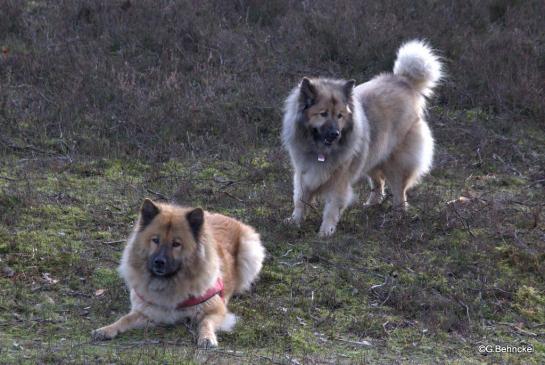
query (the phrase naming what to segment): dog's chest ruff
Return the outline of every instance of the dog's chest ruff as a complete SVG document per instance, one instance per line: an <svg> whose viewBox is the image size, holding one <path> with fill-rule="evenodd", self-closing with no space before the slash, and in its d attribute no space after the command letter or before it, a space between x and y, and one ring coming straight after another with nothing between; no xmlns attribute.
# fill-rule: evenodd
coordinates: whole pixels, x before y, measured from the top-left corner
<svg viewBox="0 0 545 365"><path fill-rule="evenodd" d="M224 284L222 279L218 277L218 278L214 286L208 289L203 295L196 297L192 296L181 302L176 305L175 309L179 310L183 310L206 302L207 301L217 295L219 295L222 301L225 301L224 296ZM136 296L145 303L153 305L159 305L152 301L143 297L141 294L135 291Z"/></svg>

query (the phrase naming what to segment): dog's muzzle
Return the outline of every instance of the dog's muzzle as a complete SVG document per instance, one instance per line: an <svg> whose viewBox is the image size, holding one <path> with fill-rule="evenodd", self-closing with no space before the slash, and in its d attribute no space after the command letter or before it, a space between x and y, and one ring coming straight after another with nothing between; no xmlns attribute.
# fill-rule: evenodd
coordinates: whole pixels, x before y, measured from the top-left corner
<svg viewBox="0 0 545 365"><path fill-rule="evenodd" d="M175 260L170 259L165 255L160 252L149 259L148 264L148 269L154 276L159 277L169 277L177 273L181 266L180 264L175 262Z"/></svg>
<svg viewBox="0 0 545 365"><path fill-rule="evenodd" d="M312 128L312 133L314 140L318 143L322 143L327 146L330 146L336 141L340 138L341 134L338 124L334 121L329 121L319 127Z"/></svg>
<svg viewBox="0 0 545 365"><path fill-rule="evenodd" d="M333 129L333 128L329 130L328 130L325 135L324 142L326 145L330 145L338 139L340 135L340 131L337 129Z"/></svg>
<svg viewBox="0 0 545 365"><path fill-rule="evenodd" d="M157 276L162 276L166 275L167 271L167 260L163 257L157 257L153 260L152 267L152 272Z"/></svg>

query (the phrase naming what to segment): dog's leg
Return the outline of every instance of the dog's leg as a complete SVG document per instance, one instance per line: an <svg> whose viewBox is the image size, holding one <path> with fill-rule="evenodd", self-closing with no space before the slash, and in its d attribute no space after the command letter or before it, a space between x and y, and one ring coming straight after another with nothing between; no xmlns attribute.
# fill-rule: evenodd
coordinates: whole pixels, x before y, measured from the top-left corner
<svg viewBox="0 0 545 365"><path fill-rule="evenodd" d="M391 187L393 196L393 205L394 209L402 211L408 209L408 205L407 198L406 194L407 188L406 182L399 176L395 176L395 178L390 180Z"/></svg>
<svg viewBox="0 0 545 365"><path fill-rule="evenodd" d="M394 152L387 162L383 163L383 169L386 179L392 190L394 208L402 210L406 210L408 206L406 193L408 189L415 185L423 174L427 173L431 167L433 155L433 140L428 125L423 121L419 121L410 129L398 151Z"/></svg>
<svg viewBox="0 0 545 365"><path fill-rule="evenodd" d="M391 189L393 197L393 207L395 210L402 211L407 209L408 207L406 192L408 188L407 172L403 165L394 158L384 164L384 172L386 176L386 179Z"/></svg>
<svg viewBox="0 0 545 365"><path fill-rule="evenodd" d="M296 171L294 175L293 183L294 187L293 199L294 205L294 209L291 217L287 218L286 222L291 224L300 225L304 219L306 211L307 206L310 202L311 198L311 195L309 190L304 184L302 177L300 173Z"/></svg>
<svg viewBox="0 0 545 365"><path fill-rule="evenodd" d="M336 186L326 194L325 206L324 209L322 223L319 232L319 237L326 237L330 236L335 232L337 224L343 212L353 200L353 193L351 185L342 179L336 182Z"/></svg>
<svg viewBox="0 0 545 365"><path fill-rule="evenodd" d="M212 308L208 309L204 314L203 318L199 321L198 338L197 343L198 347L205 348L213 348L218 346L218 343L216 334L216 330L224 323L227 312L226 307L222 301L220 304L216 305Z"/></svg>
<svg viewBox="0 0 545 365"><path fill-rule="evenodd" d="M109 340L114 338L118 335L131 329L144 327L144 326L152 324L152 322L140 312L133 311L128 314L122 317L118 320L112 324L98 329L92 332L92 338L95 340Z"/></svg>
<svg viewBox="0 0 545 365"><path fill-rule="evenodd" d="M383 171L379 168L375 168L368 173L369 179L369 183L371 190L371 192L364 206L369 206L376 205L382 203L384 196L384 191L385 179Z"/></svg>

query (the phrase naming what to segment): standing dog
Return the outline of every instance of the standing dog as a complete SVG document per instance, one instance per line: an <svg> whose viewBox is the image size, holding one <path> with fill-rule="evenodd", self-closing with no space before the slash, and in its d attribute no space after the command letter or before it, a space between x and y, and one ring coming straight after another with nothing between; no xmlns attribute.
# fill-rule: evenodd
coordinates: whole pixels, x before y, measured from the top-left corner
<svg viewBox="0 0 545 365"><path fill-rule="evenodd" d="M362 174L367 175L371 189L366 205L380 204L383 200L385 180L389 185L393 195L394 206L406 208L406 191L417 183L420 177L429 171L432 161L434 142L425 118L426 99L442 76L442 65L429 46L421 41L412 41L405 44L399 49L393 72L382 74L365 83L355 87L355 81L336 80L320 78L304 78L286 100L283 121L282 140L289 153L294 170L294 210L288 221L298 225L304 220L305 209L315 196L322 195L325 201L320 236L329 236L333 234L342 213L351 202L353 197L352 186Z"/></svg>
<svg viewBox="0 0 545 365"><path fill-rule="evenodd" d="M124 251L119 271L130 289L131 312L112 324L93 331L94 339L111 339L130 329L157 324L173 324L189 317L198 323L198 346L203 347L217 347L216 329L231 330L235 321L234 315L228 312L227 305L232 295L247 290L260 272L265 254L260 238L253 228L226 216L205 212L201 209L186 208L168 204L159 204L147 199L143 203L138 221Z"/></svg>

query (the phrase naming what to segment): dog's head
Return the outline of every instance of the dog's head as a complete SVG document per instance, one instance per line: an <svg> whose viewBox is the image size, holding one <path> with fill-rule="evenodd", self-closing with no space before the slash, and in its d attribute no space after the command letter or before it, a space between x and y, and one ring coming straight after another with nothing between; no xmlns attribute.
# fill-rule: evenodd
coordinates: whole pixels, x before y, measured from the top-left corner
<svg viewBox="0 0 545 365"><path fill-rule="evenodd" d="M352 123L352 94L355 83L354 80L347 81L341 80L319 79L311 79L304 77L299 85L300 91L299 101L302 111L301 123L307 134L313 141L319 151L326 151L333 148L342 141L344 132L348 131Z"/></svg>
<svg viewBox="0 0 545 365"><path fill-rule="evenodd" d="M199 208L184 208L172 205L155 203L147 198L143 203L140 211L140 215L137 225L137 232L134 243L134 254L132 258L141 269L148 270L153 279L166 279L171 278L182 272L192 272L198 264L198 259L202 254L202 249L199 242L199 238L204 228L204 211Z"/></svg>

